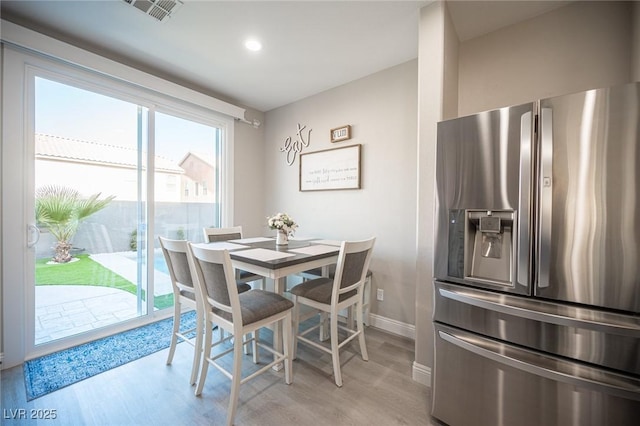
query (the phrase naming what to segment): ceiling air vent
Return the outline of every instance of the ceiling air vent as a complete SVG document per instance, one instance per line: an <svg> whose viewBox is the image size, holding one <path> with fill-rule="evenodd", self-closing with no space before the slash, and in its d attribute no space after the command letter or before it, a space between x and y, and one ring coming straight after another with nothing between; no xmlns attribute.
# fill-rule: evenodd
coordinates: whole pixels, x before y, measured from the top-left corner
<svg viewBox="0 0 640 426"><path fill-rule="evenodd" d="M122 0L130 5L161 22L172 15L183 3L179 0Z"/></svg>

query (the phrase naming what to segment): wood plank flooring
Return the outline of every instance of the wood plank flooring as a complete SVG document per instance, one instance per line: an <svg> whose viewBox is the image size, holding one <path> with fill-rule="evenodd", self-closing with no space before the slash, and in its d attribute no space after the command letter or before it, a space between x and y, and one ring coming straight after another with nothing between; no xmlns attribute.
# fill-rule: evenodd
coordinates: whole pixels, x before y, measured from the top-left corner
<svg viewBox="0 0 640 426"><path fill-rule="evenodd" d="M294 363L293 384L285 385L283 372L270 371L242 385L235 425L275 425L317 426L322 425L430 425L429 411L430 389L413 381L411 375L414 356L413 341L368 326L366 333L369 362L362 361L356 340L344 348L341 354L343 388L336 387L333 379L330 355L299 344L298 358ZM200 397L193 396L194 387L188 385L193 347L179 343L172 366L165 366L167 349L28 402L26 398L22 366L0 372L2 405L0 425L13 425L217 425L224 424L230 389L230 381L214 368L209 369L205 387ZM31 414L41 414L55 409L56 419L42 420L30 419ZM24 409L28 419L13 419L18 409ZM246 355L242 365L251 368L251 357Z"/></svg>

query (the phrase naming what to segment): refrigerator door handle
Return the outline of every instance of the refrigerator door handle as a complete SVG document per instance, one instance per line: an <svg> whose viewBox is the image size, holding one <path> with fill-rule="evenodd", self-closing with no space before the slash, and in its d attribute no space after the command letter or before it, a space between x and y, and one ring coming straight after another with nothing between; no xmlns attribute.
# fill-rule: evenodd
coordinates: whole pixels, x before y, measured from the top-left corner
<svg viewBox="0 0 640 426"><path fill-rule="evenodd" d="M550 279L549 275L551 258L552 217L553 161L553 121L551 108L541 108L540 136L541 140L540 151L539 214L539 222L538 233L539 237L538 246L538 256L537 287L542 288L550 287Z"/></svg>
<svg viewBox="0 0 640 426"><path fill-rule="evenodd" d="M521 299L503 295L493 294L484 292L475 296L470 289L463 290L439 288L439 294L443 297L469 305L488 310L531 320L563 326L590 330L640 338L640 330L637 319L629 320L624 317L589 319L588 309L575 308L575 317L558 312L546 312L540 309L539 303L529 309Z"/></svg>
<svg viewBox="0 0 640 426"><path fill-rule="evenodd" d="M516 280L519 285L529 287L529 283L530 275L529 271L530 247L530 206L531 184L532 139L532 112L527 112L521 116L520 159L519 194L517 222L517 269Z"/></svg>
<svg viewBox="0 0 640 426"><path fill-rule="evenodd" d="M474 337L466 340L463 335L456 335L455 331L447 332L438 329L439 337L460 348L501 364L542 377L556 381L587 388L594 389L600 392L628 399L640 401L640 382L635 379L629 378L582 365L503 344L492 342L483 346L482 338Z"/></svg>

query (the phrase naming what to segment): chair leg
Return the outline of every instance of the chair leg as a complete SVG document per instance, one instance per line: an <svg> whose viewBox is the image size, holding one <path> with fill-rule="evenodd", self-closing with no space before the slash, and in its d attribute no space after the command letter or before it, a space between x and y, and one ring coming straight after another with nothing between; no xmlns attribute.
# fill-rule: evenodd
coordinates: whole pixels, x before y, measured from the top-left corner
<svg viewBox="0 0 640 426"><path fill-rule="evenodd" d="M180 328L181 314L181 306L179 300L176 299L174 303L174 320L171 341L168 356L166 362L167 366L171 364L175 351L177 343L177 334ZM175 298L175 292L174 295Z"/></svg>
<svg viewBox="0 0 640 426"><path fill-rule="evenodd" d="M252 350L253 354L253 362L258 365L259 359L259 355L258 351L259 349L258 342L260 334L260 330L258 329L253 332L253 346Z"/></svg>
<svg viewBox="0 0 640 426"><path fill-rule="evenodd" d="M319 338L321 341L325 341L330 337L327 329L328 315L326 312L320 312L320 321L319 334Z"/></svg>
<svg viewBox="0 0 640 426"><path fill-rule="evenodd" d="M227 421L227 426L232 426L236 414L241 378L242 348L243 344L241 339L236 338L234 341L234 359L233 363L231 391L228 410Z"/></svg>
<svg viewBox="0 0 640 426"><path fill-rule="evenodd" d="M286 317L282 320L283 338L283 351L286 358L284 362L285 374L285 383L289 385L292 383L292 373L293 375L292 367L293 341L293 337L292 316L290 310Z"/></svg>
<svg viewBox="0 0 640 426"><path fill-rule="evenodd" d="M352 306L348 307L347 310L346 327L352 330L353 330L355 321L354 320L354 310L355 308L353 304Z"/></svg>
<svg viewBox="0 0 640 426"><path fill-rule="evenodd" d="M371 293L370 295L371 289L371 278L372 277L368 276L365 281L364 285L363 298L363 304L362 308L364 313L363 321L366 326L370 326L370 301Z"/></svg>
<svg viewBox="0 0 640 426"><path fill-rule="evenodd" d="M223 328L221 327L219 327L220 339L220 340L224 340L225 336L225 332Z"/></svg>
<svg viewBox="0 0 640 426"><path fill-rule="evenodd" d="M338 329L338 317L337 312L332 312L330 319L331 348L332 356L333 368L334 372L335 382L338 387L342 387L342 380L340 366L339 352Z"/></svg>
<svg viewBox="0 0 640 426"><path fill-rule="evenodd" d="M192 367L191 380L191 385L193 385L197 382L198 369L200 366L201 358L203 350L203 335L204 321L202 317L201 309L196 309L196 319L197 323L196 328L196 334L194 348L194 355Z"/></svg>
<svg viewBox="0 0 640 426"><path fill-rule="evenodd" d="M245 355L248 355L250 353L249 344L246 343L251 339L251 335L249 334L244 334L246 335L242 336L243 347L243 351Z"/></svg>
<svg viewBox="0 0 640 426"><path fill-rule="evenodd" d="M203 350L203 356L200 374L198 378L198 383L195 391L195 395L198 396L200 395L204 386L205 381L208 370L209 363L207 359L210 356L212 339L212 324L207 317L204 320L204 343L202 348ZM223 327L219 327L220 329Z"/></svg>
<svg viewBox="0 0 640 426"><path fill-rule="evenodd" d="M363 311L361 302L359 302L355 305L356 307L357 329L359 342L361 353L363 360L368 361L368 354L366 346L364 331L363 316Z"/></svg>
<svg viewBox="0 0 640 426"><path fill-rule="evenodd" d="M293 301L294 305L292 317L291 321L292 333L293 333L292 344L293 349L292 352L292 359L297 359L297 349L299 326L300 306L297 300L297 296L293 294Z"/></svg>

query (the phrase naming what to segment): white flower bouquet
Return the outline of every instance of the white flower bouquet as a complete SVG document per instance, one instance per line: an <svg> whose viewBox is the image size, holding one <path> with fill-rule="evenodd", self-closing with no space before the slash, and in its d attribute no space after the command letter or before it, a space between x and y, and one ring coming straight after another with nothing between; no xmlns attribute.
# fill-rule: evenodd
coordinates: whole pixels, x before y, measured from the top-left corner
<svg viewBox="0 0 640 426"><path fill-rule="evenodd" d="M278 213L272 217L268 217L268 225L270 229L274 229L283 231L288 237L294 235L295 231L298 227L298 225L288 214L284 213Z"/></svg>

